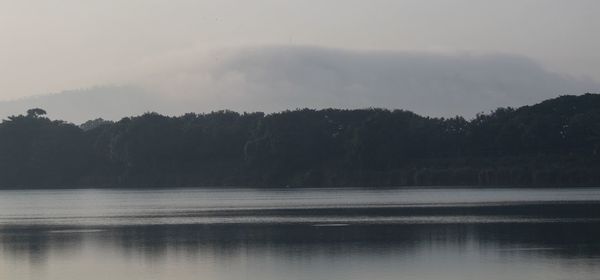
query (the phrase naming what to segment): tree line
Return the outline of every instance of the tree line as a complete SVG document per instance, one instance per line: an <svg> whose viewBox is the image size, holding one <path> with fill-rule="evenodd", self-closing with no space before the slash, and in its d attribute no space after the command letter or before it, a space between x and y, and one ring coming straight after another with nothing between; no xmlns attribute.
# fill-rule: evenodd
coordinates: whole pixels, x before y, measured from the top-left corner
<svg viewBox="0 0 600 280"><path fill-rule="evenodd" d="M579 96L564 96L521 108L501 108L466 121L463 117L445 118L424 117L405 110L366 109L352 110L328 109L321 110L301 109L270 114L221 111L203 114L191 113L176 117L148 113L114 122L97 119L79 125L48 119L43 109L31 109L25 115L12 116L0 123L0 188L102 187L200 187L204 186L295 187L374 187L446 185L451 186L475 185L564 186L600 185L600 94L586 94Z"/></svg>

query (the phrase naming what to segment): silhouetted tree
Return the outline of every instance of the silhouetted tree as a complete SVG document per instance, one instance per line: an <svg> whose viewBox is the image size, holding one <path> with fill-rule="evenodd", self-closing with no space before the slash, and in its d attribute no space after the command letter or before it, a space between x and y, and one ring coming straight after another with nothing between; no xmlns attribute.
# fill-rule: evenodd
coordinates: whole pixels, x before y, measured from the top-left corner
<svg viewBox="0 0 600 280"><path fill-rule="evenodd" d="M29 117L36 118L47 114L48 113L44 110L39 108L35 108L27 110L27 117Z"/></svg>

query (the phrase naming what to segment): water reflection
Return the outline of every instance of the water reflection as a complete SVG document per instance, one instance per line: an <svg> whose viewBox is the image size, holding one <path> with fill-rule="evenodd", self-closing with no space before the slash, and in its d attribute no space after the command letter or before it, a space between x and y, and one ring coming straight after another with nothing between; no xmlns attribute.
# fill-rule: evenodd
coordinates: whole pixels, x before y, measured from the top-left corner
<svg viewBox="0 0 600 280"><path fill-rule="evenodd" d="M111 227L99 230L32 227L2 228L0 235L2 272L1 276L7 276L7 266L11 263L26 267L29 272L43 270L48 279L76 279L56 269L62 266L88 268L99 273L106 270L112 271L114 279L144 279L140 278L122 278L114 272L120 269L121 275L128 275L133 270L140 272L139 276L150 276L149 272L164 269L164 276L186 279L203 278L194 273L206 273L214 279L234 279L239 276L249 279L316 279L324 275L331 277L326 279L363 279L368 276L372 279L396 279L404 271L411 272L401 279L420 279L422 275L446 277L428 279L473 279L490 272L486 279L523 279L521 275L530 275L529 279L555 279L559 276L569 274L568 279L592 279L600 269L600 227L597 223L499 224L481 224L359 225L317 227L309 225L174 225ZM86 279L105 279L106 274L91 275ZM210 271L196 271L196 265ZM154 279L174 279L153 275ZM122 267L116 263L131 264ZM512 270L499 274L504 269Z"/></svg>
<svg viewBox="0 0 600 280"><path fill-rule="evenodd" d="M451 190L369 191L281 191L211 191L183 190L174 192L154 191L86 191L0 192L0 279L47 279L52 280L95 279L184 279L328 279L433 279L496 279L501 280L524 279L597 279L600 270L600 189L577 189L573 190L510 190L459 190L460 196Z"/></svg>

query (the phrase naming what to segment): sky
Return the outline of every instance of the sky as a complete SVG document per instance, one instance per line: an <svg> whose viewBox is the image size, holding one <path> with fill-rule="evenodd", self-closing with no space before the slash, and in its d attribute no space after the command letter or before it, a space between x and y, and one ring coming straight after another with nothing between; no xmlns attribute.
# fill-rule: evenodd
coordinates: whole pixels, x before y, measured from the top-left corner
<svg viewBox="0 0 600 280"><path fill-rule="evenodd" d="M266 74L280 78L262 77L261 84L256 86L264 91L281 89L281 80L301 89L307 88L317 91L330 89L306 84L306 77L281 77L281 69L308 67L321 71L334 69L350 85L357 78L359 86L375 86L363 80L368 75L400 67L389 63L408 63L402 59L381 60L381 55L395 57L414 58L412 67L419 68L451 62L456 66L444 65L456 75L465 76L462 66L480 58L484 69L486 59L495 58L486 71L495 75L502 69L511 69L526 74L531 67L546 75L542 80L565 79L550 95L598 90L600 78L600 39L596 32L600 26L600 1L590 0L428 0L323 0L317 1L295 0L119 0L56 0L52 1L0 0L0 101L105 85L135 85L161 94L167 98L179 98L183 95L249 94L243 83L235 86L201 82L206 76L188 76L201 72L214 78L214 72L235 72L248 82L257 66ZM427 71L414 78L430 87L462 88L439 81L446 78L436 74L428 81ZM347 105L342 91L327 96L323 106ZM521 82L503 86L505 96L530 89ZM289 98L290 106L307 104L316 106L320 104L312 95L305 98ZM505 81L494 81L492 76L470 79L473 84L485 83L482 88ZM511 105L524 100L516 99L500 102L489 99L482 107ZM353 97L355 107L366 106L371 102L369 94ZM370 64L374 72L348 74L348 67L358 67ZM223 70L225 65L238 67L241 61L256 63L243 69ZM215 104L243 109L248 100L238 104L230 103ZM442 115L447 113L432 109L423 113ZM390 105L399 106L418 107L410 102ZM303 59L312 55L312 64L307 66ZM250 104L249 109L261 109L260 103ZM351 59L359 59L349 65L340 56ZM391 82L384 91L402 85ZM365 88L363 92L377 92L378 89ZM368 59L374 59L380 66L374 66ZM418 93L414 93L416 103L428 101L418 101ZM376 105L380 103L375 96L372 103ZM282 71L296 75L303 72ZM199 98L208 103L215 100ZM410 90L403 90L405 95L410 95ZM457 108L456 114L464 113Z"/></svg>

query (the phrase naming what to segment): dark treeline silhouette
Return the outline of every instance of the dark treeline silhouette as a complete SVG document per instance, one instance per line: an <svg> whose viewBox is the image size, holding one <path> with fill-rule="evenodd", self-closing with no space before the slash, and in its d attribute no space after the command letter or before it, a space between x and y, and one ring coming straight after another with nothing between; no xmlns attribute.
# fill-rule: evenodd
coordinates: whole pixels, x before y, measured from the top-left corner
<svg viewBox="0 0 600 280"><path fill-rule="evenodd" d="M169 117L151 113L114 122L98 119L86 122L80 126L46 118L43 109L30 109L26 115L12 116L0 123L0 186L5 188L50 187L155 187L234 186L274 187L285 186L328 187L371 187L449 185L505 185L556 186L600 185L600 94L586 94L579 96L565 96L517 109L501 108L468 121L462 118L435 118L423 117L408 111L375 109L349 110L326 109L316 110L305 109L271 114L222 111L205 114L188 114L178 117Z"/></svg>

